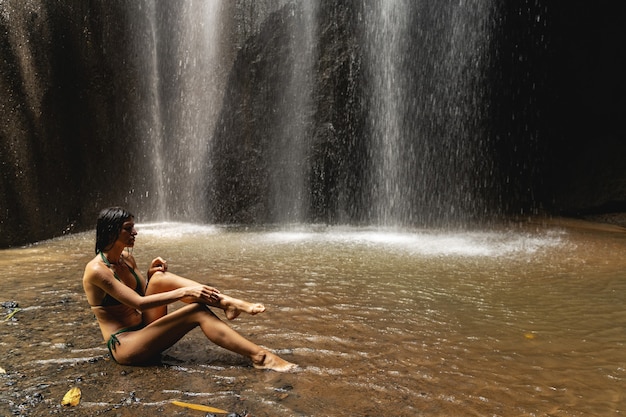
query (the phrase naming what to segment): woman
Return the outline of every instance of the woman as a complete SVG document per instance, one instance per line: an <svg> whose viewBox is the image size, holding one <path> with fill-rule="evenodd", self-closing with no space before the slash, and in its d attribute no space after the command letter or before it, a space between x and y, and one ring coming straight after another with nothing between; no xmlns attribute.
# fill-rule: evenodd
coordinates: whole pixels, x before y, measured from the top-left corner
<svg viewBox="0 0 626 417"><path fill-rule="evenodd" d="M139 273L134 257L124 249L133 247L137 233L134 227L134 215L119 207L104 209L98 218L96 234L96 256L87 264L83 278L83 286L89 303L96 317L112 358L120 364L132 365L149 363L198 325L208 339L222 347L250 358L254 367L282 372L292 370L296 365L286 361L244 338L217 317L208 307L221 308L228 319L233 319L243 312L254 315L265 311L264 306L229 297L216 289L168 272L167 262L161 258L154 259L149 267L147 280ZM189 304L168 314L166 305L181 301Z"/></svg>

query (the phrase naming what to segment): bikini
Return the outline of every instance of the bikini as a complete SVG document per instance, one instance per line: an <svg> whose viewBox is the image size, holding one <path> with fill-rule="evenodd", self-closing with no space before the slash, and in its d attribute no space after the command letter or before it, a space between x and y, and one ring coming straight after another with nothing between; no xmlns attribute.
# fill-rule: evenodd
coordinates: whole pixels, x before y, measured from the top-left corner
<svg viewBox="0 0 626 417"><path fill-rule="evenodd" d="M112 334L107 342L107 346L112 359L117 362L113 354L117 345L121 344L117 337L120 334L127 332L138 330L143 328L145 324L141 323L140 324L119 330ZM99 306L104 307L119 305L123 303L106 293ZM144 296L144 291L142 290L141 281L132 267L125 263L136 280L135 292L140 296ZM115 278L120 282L122 282L113 269L111 264L101 251L100 253L101 257L106 266L112 270Z"/></svg>
<svg viewBox="0 0 626 417"><path fill-rule="evenodd" d="M105 293L105 296L102 300L100 306L105 307L123 304L121 302L111 296L107 293ZM138 276L132 267L125 263L134 277L136 282L135 292L141 296L144 296L143 290L141 288L141 282ZM112 270L116 279L121 282L120 279L112 268L112 265L104 255L103 252L100 252L100 256L107 267Z"/></svg>

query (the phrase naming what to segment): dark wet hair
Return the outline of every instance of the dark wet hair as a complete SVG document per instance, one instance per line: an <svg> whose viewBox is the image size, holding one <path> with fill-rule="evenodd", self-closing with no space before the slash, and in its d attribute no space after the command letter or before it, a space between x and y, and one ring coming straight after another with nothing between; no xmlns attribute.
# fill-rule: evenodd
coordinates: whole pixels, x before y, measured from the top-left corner
<svg viewBox="0 0 626 417"><path fill-rule="evenodd" d="M97 219L95 252L97 254L111 248L113 244L118 238L124 223L125 222L134 217L134 215L125 209L120 207L110 207L101 211Z"/></svg>

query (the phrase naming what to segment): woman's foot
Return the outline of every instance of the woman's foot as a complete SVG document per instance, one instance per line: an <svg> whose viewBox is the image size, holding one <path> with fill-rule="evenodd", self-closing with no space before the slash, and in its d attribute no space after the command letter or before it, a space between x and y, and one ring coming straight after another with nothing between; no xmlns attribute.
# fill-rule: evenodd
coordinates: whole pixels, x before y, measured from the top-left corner
<svg viewBox="0 0 626 417"><path fill-rule="evenodd" d="M272 370L278 372L289 372L294 370L299 366L295 364L287 361L268 351L263 350L258 354L252 358L253 362L253 366L257 369L263 369Z"/></svg>
<svg viewBox="0 0 626 417"><path fill-rule="evenodd" d="M255 315L265 311L265 306L259 303L251 303L241 300L226 296L221 300L224 307L224 311L226 316L230 321L236 318L243 312L251 315Z"/></svg>

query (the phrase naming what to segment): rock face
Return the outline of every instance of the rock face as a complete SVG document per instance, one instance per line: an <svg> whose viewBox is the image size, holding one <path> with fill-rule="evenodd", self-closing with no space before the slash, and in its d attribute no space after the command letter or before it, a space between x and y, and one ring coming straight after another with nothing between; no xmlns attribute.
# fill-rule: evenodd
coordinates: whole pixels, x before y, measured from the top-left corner
<svg viewBox="0 0 626 417"><path fill-rule="evenodd" d="M219 50L209 69L193 48L206 41L189 35L207 19L191 20L195 12L187 2L7 0L0 2L0 109L0 247L22 244L92 227L97 213L103 206L125 205L145 219L172 216L176 219L222 223L310 222L359 224L385 222L388 211L400 225L429 225L483 221L510 214L572 214L626 211L626 140L621 118L625 111L624 50L621 46L620 11L574 3L559 8L547 2L516 1L489 7L484 19L457 2L440 2L435 8L421 2L407 2L406 30L397 70L410 74L404 90L391 97L404 105L398 126L408 133L397 151L407 157L385 168L398 171L391 185L380 180L376 142L391 140L380 134L379 89L393 77L376 79L373 62L381 58L372 52L371 11L362 1L306 2L222 2L209 13L219 13ZM203 178L191 180L178 174L190 171L185 150L206 156L194 163ZM294 80L295 69L307 67L311 76ZM473 26L482 28L476 42L469 41ZM216 96L214 102L190 100L195 97ZM393 199L386 211L372 208ZM312 39L303 35L304 27L311 29ZM186 195L183 189L191 182L195 186ZM185 84L191 72L196 84ZM187 136L198 136L193 146Z"/></svg>
<svg viewBox="0 0 626 417"><path fill-rule="evenodd" d="M54 2L32 1L4 1L0 5L1 47L0 79L2 118L0 129L0 160L1 168L0 195L0 247L30 242L54 236L93 224L94 217L103 204L124 204L129 190L139 186L133 168L142 157L137 151L136 132L147 128L148 122L142 115L144 76L140 68L125 64L133 51L127 50L129 32L120 31L125 25L126 13L120 9L121 4L89 3L80 1ZM134 22L135 28L143 22Z"/></svg>

